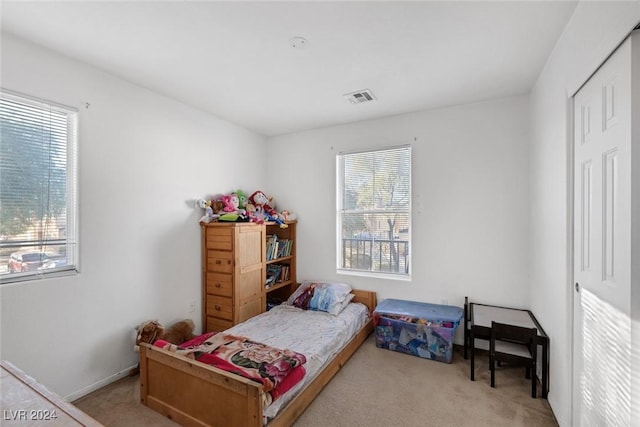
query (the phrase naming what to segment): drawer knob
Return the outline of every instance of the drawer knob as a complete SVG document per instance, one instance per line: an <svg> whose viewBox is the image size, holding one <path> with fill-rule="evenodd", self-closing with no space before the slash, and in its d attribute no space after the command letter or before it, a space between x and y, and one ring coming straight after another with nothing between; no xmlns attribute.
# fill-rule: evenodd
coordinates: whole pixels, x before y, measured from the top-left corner
<svg viewBox="0 0 640 427"><path fill-rule="evenodd" d="M215 307L215 311L216 310L220 311L221 310L221 306L219 305L215 305L214 309Z"/></svg>
<svg viewBox="0 0 640 427"><path fill-rule="evenodd" d="M215 263L219 265L220 263L221 265L221 261L220 260L216 260Z"/></svg>
<svg viewBox="0 0 640 427"><path fill-rule="evenodd" d="M222 287L221 286L221 284L219 283L215 283L215 287L218 288Z"/></svg>

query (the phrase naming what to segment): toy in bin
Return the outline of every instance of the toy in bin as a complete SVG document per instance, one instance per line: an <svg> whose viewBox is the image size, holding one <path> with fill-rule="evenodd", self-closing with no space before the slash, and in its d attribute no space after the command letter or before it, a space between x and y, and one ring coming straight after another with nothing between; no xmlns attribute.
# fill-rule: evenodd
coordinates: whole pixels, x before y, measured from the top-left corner
<svg viewBox="0 0 640 427"><path fill-rule="evenodd" d="M455 336L455 331L463 315L463 309L459 307L393 299L386 299L377 306L373 314L374 318L376 342L377 347L384 348L420 357L447 363L451 363L453 352L453 340Z"/></svg>

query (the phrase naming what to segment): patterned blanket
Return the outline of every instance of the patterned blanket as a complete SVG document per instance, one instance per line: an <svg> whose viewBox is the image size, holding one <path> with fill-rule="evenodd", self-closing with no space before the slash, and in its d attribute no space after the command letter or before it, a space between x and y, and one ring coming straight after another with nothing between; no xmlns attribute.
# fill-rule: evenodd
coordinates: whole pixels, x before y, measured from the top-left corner
<svg viewBox="0 0 640 427"><path fill-rule="evenodd" d="M255 342L245 337L221 333L215 334L209 333L177 346L162 340L155 341L154 345L162 348L239 375L262 384L264 391L269 393L272 401L276 399L304 377L305 371L303 366L306 362L305 356L294 351L274 348L264 344Z"/></svg>

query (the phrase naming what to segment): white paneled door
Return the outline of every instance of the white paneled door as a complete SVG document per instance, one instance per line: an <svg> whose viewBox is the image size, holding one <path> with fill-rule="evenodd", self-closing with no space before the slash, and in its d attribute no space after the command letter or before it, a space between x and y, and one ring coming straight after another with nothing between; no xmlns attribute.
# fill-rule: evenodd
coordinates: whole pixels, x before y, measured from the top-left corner
<svg viewBox="0 0 640 427"><path fill-rule="evenodd" d="M630 36L585 84L574 97L574 270L573 421L573 426L631 426L631 217L631 157L632 135L631 118L632 96L632 42L639 43L636 35L635 42Z"/></svg>

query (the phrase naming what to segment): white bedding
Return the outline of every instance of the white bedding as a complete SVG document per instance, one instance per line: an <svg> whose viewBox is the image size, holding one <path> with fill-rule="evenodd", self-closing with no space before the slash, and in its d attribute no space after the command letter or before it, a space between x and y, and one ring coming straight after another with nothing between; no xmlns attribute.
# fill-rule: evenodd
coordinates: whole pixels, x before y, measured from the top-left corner
<svg viewBox="0 0 640 427"><path fill-rule="evenodd" d="M226 333L248 337L257 342L263 343L277 348L293 350L306 356L307 361L305 365L306 375L298 384L270 405L264 409L264 416L268 419L272 418L302 389L310 382L321 369L327 360L343 348L368 320L369 314L366 306L359 303L351 303L337 316L332 315L324 312L303 310L287 305L279 305L268 311L252 318L225 331Z"/></svg>

